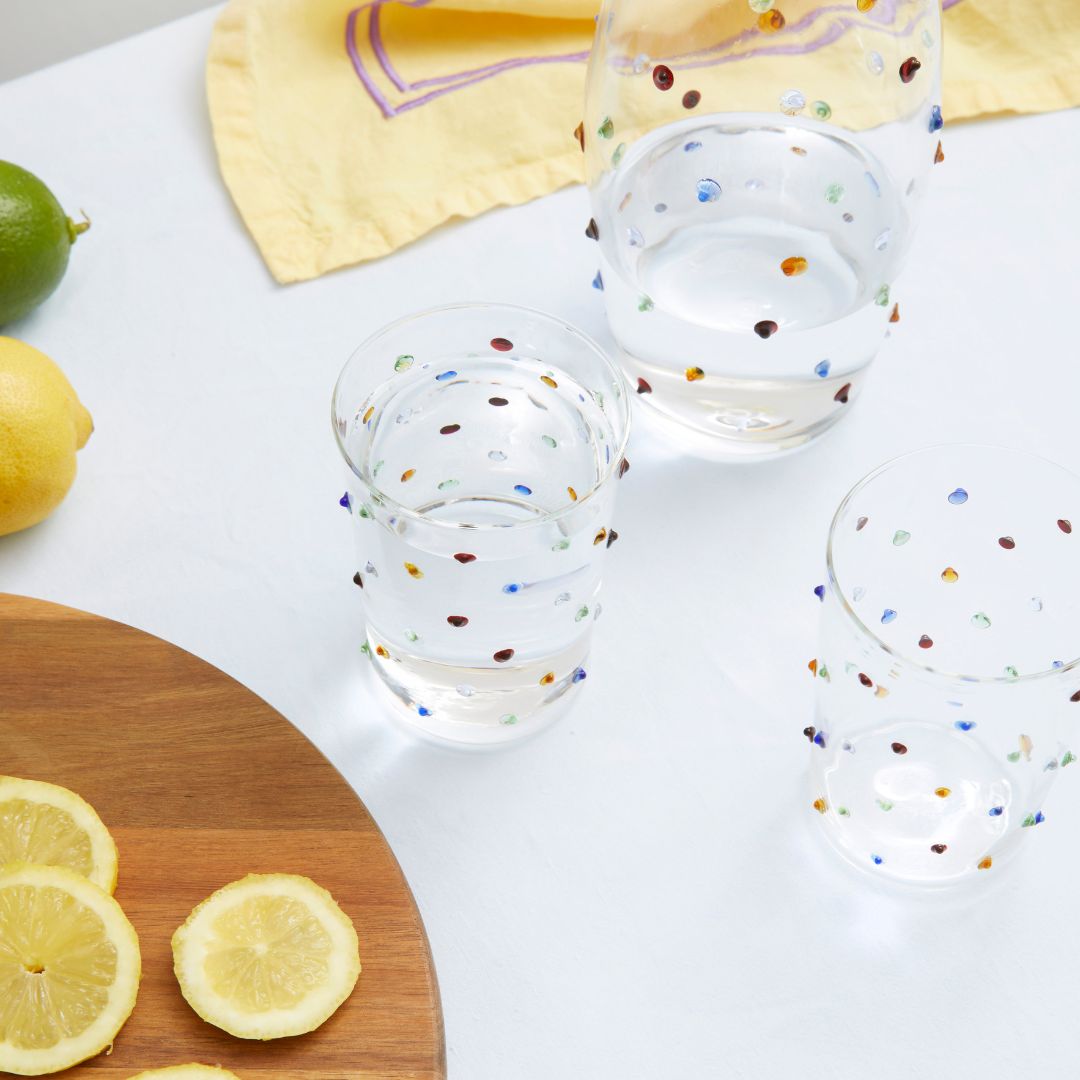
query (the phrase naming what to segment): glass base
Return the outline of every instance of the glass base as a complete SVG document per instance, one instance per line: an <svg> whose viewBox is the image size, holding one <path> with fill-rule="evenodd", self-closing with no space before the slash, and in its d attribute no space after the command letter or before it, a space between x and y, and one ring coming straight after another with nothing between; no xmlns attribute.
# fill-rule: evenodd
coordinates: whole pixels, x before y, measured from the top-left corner
<svg viewBox="0 0 1080 1080"><path fill-rule="evenodd" d="M586 678L587 642L579 642L558 655L498 669L449 664L401 654L388 655L369 629L366 648L376 674L395 700L397 717L415 732L438 742L482 748L522 741L545 730L565 714Z"/></svg>
<svg viewBox="0 0 1080 1080"><path fill-rule="evenodd" d="M641 407L637 416L645 426L668 444L700 458L719 461L772 459L804 448L832 429L851 410L864 373L853 376L847 403L840 407L831 397L816 410L796 417L784 415L776 409L775 389L769 384L741 383L740 394L756 401L750 409L727 404L722 414L705 404L695 404L693 410L672 411L656 404L651 394L638 394ZM775 408L766 414L758 403L766 397ZM755 394L755 388L763 385L766 391Z"/></svg>

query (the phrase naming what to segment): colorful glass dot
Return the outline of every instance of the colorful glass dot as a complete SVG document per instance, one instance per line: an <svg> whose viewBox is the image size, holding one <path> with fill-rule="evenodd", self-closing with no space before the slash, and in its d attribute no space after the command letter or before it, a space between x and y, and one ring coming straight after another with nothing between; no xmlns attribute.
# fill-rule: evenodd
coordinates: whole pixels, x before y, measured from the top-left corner
<svg viewBox="0 0 1080 1080"><path fill-rule="evenodd" d="M845 192L843 185L834 182L828 185L825 190L825 196L826 201L832 204L838 204L844 196Z"/></svg>
<svg viewBox="0 0 1080 1080"><path fill-rule="evenodd" d="M875 690L875 697L879 699L883 699L884 697L888 696L889 692L884 686L879 685Z"/></svg>
<svg viewBox="0 0 1080 1080"><path fill-rule="evenodd" d="M894 324L900 321L899 304L895 302L889 318L889 323Z"/></svg>
<svg viewBox="0 0 1080 1080"><path fill-rule="evenodd" d="M940 576L942 581L948 583L955 583L958 579L959 575L955 569L951 567L947 567L942 572Z"/></svg>
<svg viewBox="0 0 1080 1080"><path fill-rule="evenodd" d="M1021 827L1032 827L1036 824L1035 815L1030 813L1021 821Z"/></svg>
<svg viewBox="0 0 1080 1080"><path fill-rule="evenodd" d="M449 380L457 376L458 373L454 370L447 370L435 376L436 380L441 382Z"/></svg>
<svg viewBox="0 0 1080 1080"><path fill-rule="evenodd" d="M438 491L446 491L454 489L460 485L460 481L452 478L441 481L437 486Z"/></svg>
<svg viewBox="0 0 1080 1080"><path fill-rule="evenodd" d="M575 622L579 622L588 617L589 611L587 605L582 605L575 614Z"/></svg>
<svg viewBox="0 0 1080 1080"><path fill-rule="evenodd" d="M918 646L923 649L928 649L932 647L934 643L932 639L927 634L922 634L918 641Z"/></svg>
<svg viewBox="0 0 1080 1080"><path fill-rule="evenodd" d="M462 564L467 564L476 561L476 557L474 554L466 553L457 553L452 556L455 560Z"/></svg>
<svg viewBox="0 0 1080 1080"><path fill-rule="evenodd" d="M978 628L989 628L991 625L991 621L985 613L981 612L978 612L972 615L971 620L972 625Z"/></svg>
<svg viewBox="0 0 1080 1080"><path fill-rule="evenodd" d="M886 608L883 612L881 619L882 624L888 625L894 621L897 617L897 613L894 609Z"/></svg>
<svg viewBox="0 0 1080 1080"><path fill-rule="evenodd" d="M489 404L496 407L500 407L507 406L509 403L508 399L496 396L489 398Z"/></svg>
<svg viewBox="0 0 1080 1080"><path fill-rule="evenodd" d="M817 674L818 666L818 661L816 658L810 660L807 665L810 672L812 676Z"/></svg>
<svg viewBox="0 0 1080 1080"><path fill-rule="evenodd" d="M875 865L881 865L884 861L883 857L877 854L871 854L871 859Z"/></svg>
<svg viewBox="0 0 1080 1080"><path fill-rule="evenodd" d="M567 550L570 546L570 541L566 537L555 542L552 546L551 551L562 551Z"/></svg>
<svg viewBox="0 0 1080 1080"><path fill-rule="evenodd" d="M822 798L817 798L812 803L812 808L820 814L825 814L827 810L827 802Z"/></svg>
<svg viewBox="0 0 1080 1080"><path fill-rule="evenodd" d="M891 801L878 798L876 801L877 806L884 812L888 812L892 810L894 805Z"/></svg>
<svg viewBox="0 0 1080 1080"><path fill-rule="evenodd" d="M502 462L507 460L507 455L503 452L499 450L493 450L488 452L488 458L493 461L498 462Z"/></svg>
<svg viewBox="0 0 1080 1080"><path fill-rule="evenodd" d="M861 671L858 675L859 682L865 687L872 687L873 683L872 679Z"/></svg>
<svg viewBox="0 0 1080 1080"><path fill-rule="evenodd" d="M892 540L892 544L899 547L904 545L910 540L911 535L907 530L900 529L895 532Z"/></svg>
<svg viewBox="0 0 1080 1080"><path fill-rule="evenodd" d="M699 367L690 367L685 370L685 378L690 382L699 381L705 377L704 371Z"/></svg>
<svg viewBox="0 0 1080 1080"><path fill-rule="evenodd" d="M845 383L834 395L834 401L840 404L848 404L852 383Z"/></svg>
<svg viewBox="0 0 1080 1080"><path fill-rule="evenodd" d="M934 853L939 854L943 854L947 849L947 845L943 843L935 843L930 846L930 850Z"/></svg>
<svg viewBox="0 0 1080 1080"><path fill-rule="evenodd" d="M945 157L942 142L939 139L935 152L933 160L934 164L944 163Z"/></svg>
<svg viewBox="0 0 1080 1080"><path fill-rule="evenodd" d="M816 729L812 724L803 729L802 733L812 744L816 733Z"/></svg>
<svg viewBox="0 0 1080 1080"><path fill-rule="evenodd" d="M939 787L934 790L935 795L940 798L947 798L951 793L951 789L944 787Z"/></svg>
<svg viewBox="0 0 1080 1080"><path fill-rule="evenodd" d="M594 218L591 217L585 229L585 235L592 240L599 240L599 232L597 224Z"/></svg>
<svg viewBox="0 0 1080 1080"><path fill-rule="evenodd" d="M652 388L648 381L643 378L639 377L637 381L637 388L636 392L639 394L645 394L652 393Z"/></svg>
<svg viewBox="0 0 1080 1080"><path fill-rule="evenodd" d="M917 58L912 56L903 61L899 68L899 75L902 82L906 84L910 83L921 68L922 64Z"/></svg>
<svg viewBox="0 0 1080 1080"><path fill-rule="evenodd" d="M666 212L668 208L667 204L661 202L654 205L654 212L658 213L662 213Z"/></svg>
<svg viewBox="0 0 1080 1080"><path fill-rule="evenodd" d="M808 268L808 263L807 259L801 256L792 256L783 260L780 264L780 268L783 274L788 277L798 276L806 272Z"/></svg>
<svg viewBox="0 0 1080 1080"><path fill-rule="evenodd" d="M721 187L715 179L707 178L702 178L697 182L696 189L698 201L702 203L716 202L722 193Z"/></svg>
<svg viewBox="0 0 1080 1080"><path fill-rule="evenodd" d="M389 653L383 645L377 643L375 650L377 656L384 659L389 658Z"/></svg>
<svg viewBox="0 0 1080 1080"><path fill-rule="evenodd" d="M1061 766L1064 767L1078 760L1071 750L1068 750L1061 759Z"/></svg>
<svg viewBox="0 0 1080 1080"><path fill-rule="evenodd" d="M791 147L790 148L791 152L797 156L806 157L808 152L805 148L796 145Z"/></svg>
<svg viewBox="0 0 1080 1080"><path fill-rule="evenodd" d="M440 430L440 434L446 435L450 435L460 431L462 425L454 423L456 424L444 425Z"/></svg>
<svg viewBox="0 0 1080 1080"><path fill-rule="evenodd" d="M989 809L988 814L993 817L997 817L1002 815L1004 811L1004 807L999 805L1000 806L995 806Z"/></svg>
<svg viewBox="0 0 1080 1080"><path fill-rule="evenodd" d="M837 813L839 816L850 817L850 810L846 807L840 805L837 809Z"/></svg>
<svg viewBox="0 0 1080 1080"><path fill-rule="evenodd" d="M1033 740L1027 734L1021 734L1018 741L1020 750L1026 760L1030 760L1031 753L1034 747Z"/></svg>
<svg viewBox="0 0 1080 1080"><path fill-rule="evenodd" d="M1012 763L1015 763L1019 761L1021 755L1019 751L1012 751L1006 755L1007 760Z"/></svg>
<svg viewBox="0 0 1080 1080"><path fill-rule="evenodd" d="M608 534L606 545L608 549L616 542L620 535L613 529L611 529Z"/></svg>
<svg viewBox="0 0 1080 1080"><path fill-rule="evenodd" d="M824 585L818 585L813 590L814 594L819 600L823 602L825 593L825 589Z"/></svg>
<svg viewBox="0 0 1080 1080"><path fill-rule="evenodd" d="M556 389L558 385L555 379L548 375L543 375L539 377L541 382L551 388Z"/></svg>
<svg viewBox="0 0 1080 1080"><path fill-rule="evenodd" d="M671 89L674 84L674 76L670 68L665 65L660 64L653 67L652 78L655 86L662 91L667 91Z"/></svg>
<svg viewBox="0 0 1080 1080"><path fill-rule="evenodd" d="M907 747L903 743L897 742L891 742L891 748L894 753L898 755L903 755L907 753Z"/></svg>
<svg viewBox="0 0 1080 1080"><path fill-rule="evenodd" d="M409 628L403 631L405 637L410 643L414 643L419 640L419 634Z"/></svg>
<svg viewBox="0 0 1080 1080"><path fill-rule="evenodd" d="M930 133L935 133L942 129L944 122L940 105L932 105L928 128Z"/></svg>
<svg viewBox="0 0 1080 1080"><path fill-rule="evenodd" d="M748 0L750 9L756 14L761 14L770 10L774 7L775 0Z"/></svg>
<svg viewBox="0 0 1080 1080"><path fill-rule="evenodd" d="M875 303L879 306L886 307L889 301L890 290L888 285L882 285L877 292L875 296Z"/></svg>
<svg viewBox="0 0 1080 1080"><path fill-rule="evenodd" d="M754 325L753 330L761 339L767 339L774 335L778 331L779 327L775 321L771 320L761 320Z"/></svg>
<svg viewBox="0 0 1080 1080"><path fill-rule="evenodd" d="M347 490L339 500L339 505L347 510L351 511L351 498L349 493Z"/></svg>
<svg viewBox="0 0 1080 1080"><path fill-rule="evenodd" d="M366 503L362 503L359 510L359 517L365 519L374 519L374 512Z"/></svg>
<svg viewBox="0 0 1080 1080"><path fill-rule="evenodd" d="M585 134L584 123L582 120L574 130L573 135L578 142L583 153L585 149Z"/></svg>
<svg viewBox="0 0 1080 1080"><path fill-rule="evenodd" d="M621 161L626 151L626 143L619 143L613 152L611 158L612 167L617 167Z"/></svg>
<svg viewBox="0 0 1080 1080"><path fill-rule="evenodd" d="M683 148L684 152L691 153L701 149L702 145L701 141L688 141ZM663 205L662 203L657 205ZM665 210L667 208L665 204Z"/></svg>
<svg viewBox="0 0 1080 1080"><path fill-rule="evenodd" d="M984 870L991 868L992 864L992 857L988 855L983 858L977 865L977 869Z"/></svg>
<svg viewBox="0 0 1080 1080"><path fill-rule="evenodd" d="M845 212L842 216L843 221L846 223L851 223L854 221L854 217L850 212Z"/></svg>
<svg viewBox="0 0 1080 1080"><path fill-rule="evenodd" d="M498 663L504 663L509 661L514 655L514 649L509 648L496 651L493 655L494 661Z"/></svg>
<svg viewBox="0 0 1080 1080"><path fill-rule="evenodd" d="M604 291L604 285L601 271L598 269L591 283L593 288L599 291Z"/></svg>
<svg viewBox="0 0 1080 1080"><path fill-rule="evenodd" d="M960 720L954 721L954 727L961 732L968 732L977 726L976 721Z"/></svg>
<svg viewBox="0 0 1080 1080"><path fill-rule="evenodd" d="M630 468L630 464L627 458L623 457L619 463L617 473L619 479L626 475Z"/></svg>
<svg viewBox="0 0 1080 1080"><path fill-rule="evenodd" d="M507 594L515 594L523 590L524 585L520 583L510 583L502 586L502 591Z"/></svg>
<svg viewBox="0 0 1080 1080"><path fill-rule="evenodd" d="M605 117L598 128L597 133L602 139L610 139L614 133L614 124L611 117Z"/></svg>
<svg viewBox="0 0 1080 1080"><path fill-rule="evenodd" d="M605 540L607 536L607 528L601 527L596 533L594 537L593 544L595 546L599 544Z"/></svg>
<svg viewBox="0 0 1080 1080"><path fill-rule="evenodd" d="M410 562L404 562L404 567L407 573L413 578L417 580L422 579L424 575L422 571L414 564Z"/></svg>
<svg viewBox="0 0 1080 1080"><path fill-rule="evenodd" d="M851 753L855 753L855 749L853 744L850 741L846 740L841 744L841 749L845 752Z"/></svg>
<svg viewBox="0 0 1080 1080"><path fill-rule="evenodd" d="M796 89L790 89L780 96L780 109L787 115L793 116L802 111L806 104L806 97L802 92Z"/></svg>
<svg viewBox="0 0 1080 1080"><path fill-rule="evenodd" d="M407 370L414 364L414 356L403 354L397 357L394 364L394 368L395 372L402 372Z"/></svg>
<svg viewBox="0 0 1080 1080"><path fill-rule="evenodd" d="M828 103L822 100L815 100L811 106L814 116L820 120L825 121L831 118L832 114L832 110Z"/></svg>
<svg viewBox="0 0 1080 1080"><path fill-rule="evenodd" d="M869 12L875 5L877 0L856 0L857 9L861 12Z"/></svg>
<svg viewBox="0 0 1080 1080"><path fill-rule="evenodd" d="M555 673L549 671L540 678L539 683L542 686L551 685L555 680Z"/></svg>
<svg viewBox="0 0 1080 1080"><path fill-rule="evenodd" d="M786 19L780 11L774 9L761 14L758 19L758 29L765 33L773 33L783 29L786 24Z"/></svg>
<svg viewBox="0 0 1080 1080"><path fill-rule="evenodd" d="M856 531L861 531L868 524L869 518L865 516L858 517L856 524Z"/></svg>
<svg viewBox="0 0 1080 1080"><path fill-rule="evenodd" d="M573 684L577 684L583 681L587 678L587 673L583 668L579 667L575 669L572 675L571 680Z"/></svg>
<svg viewBox="0 0 1080 1080"><path fill-rule="evenodd" d="M507 713L500 716L499 723L510 726L514 725L518 723L518 718L516 715Z"/></svg>
<svg viewBox="0 0 1080 1080"><path fill-rule="evenodd" d="M690 90L683 95L682 102L683 107L689 110L694 108L701 102L701 95L699 91L695 90Z"/></svg>
<svg viewBox="0 0 1080 1080"><path fill-rule="evenodd" d="M543 444L550 448L557 448L557 441L552 436L544 434L540 437Z"/></svg>
<svg viewBox="0 0 1080 1080"><path fill-rule="evenodd" d="M627 240L628 244L632 247L640 248L644 246L644 239L643 235L639 229L635 227L630 227L626 229Z"/></svg>
<svg viewBox="0 0 1080 1080"><path fill-rule="evenodd" d="M1014 539L1010 536L1003 536L998 538L998 543L1000 547L1006 550L1011 550L1015 549L1016 544Z"/></svg>
<svg viewBox="0 0 1080 1080"><path fill-rule="evenodd" d="M1067 519L1057 519L1057 525L1060 531L1066 534L1071 534L1072 530L1071 522Z"/></svg>
<svg viewBox="0 0 1080 1080"><path fill-rule="evenodd" d="M517 493L526 496L532 495L532 489L526 485L522 484L516 484L513 489Z"/></svg>
<svg viewBox="0 0 1080 1080"><path fill-rule="evenodd" d="M881 75L884 70L884 60L881 54L876 51L869 51L866 58L867 66L871 73L875 75Z"/></svg>
<svg viewBox="0 0 1080 1080"><path fill-rule="evenodd" d="M360 573L356 572L353 576L352 580L355 585L362 589L364 586L362 577Z"/></svg>
<svg viewBox="0 0 1080 1080"><path fill-rule="evenodd" d="M825 359L816 364L813 370L816 375L821 378L825 378L829 375L831 364L829 360Z"/></svg>
<svg viewBox="0 0 1080 1080"><path fill-rule="evenodd" d="M654 306L654 301L649 296L642 294L638 300L637 308L639 312L648 312L653 310Z"/></svg>

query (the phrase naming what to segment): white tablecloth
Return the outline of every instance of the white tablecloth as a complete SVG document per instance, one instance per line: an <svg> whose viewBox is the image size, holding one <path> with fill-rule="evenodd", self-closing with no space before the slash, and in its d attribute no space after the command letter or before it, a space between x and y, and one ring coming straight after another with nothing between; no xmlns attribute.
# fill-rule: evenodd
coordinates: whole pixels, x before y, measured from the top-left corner
<svg viewBox="0 0 1080 1080"><path fill-rule="evenodd" d="M907 272L894 289L904 316L851 416L817 447L774 463L724 467L682 458L639 434L633 439L589 680L572 714L546 736L507 753L468 755L413 742L387 723L362 656L349 520L337 505L343 474L327 421L330 386L353 345L390 318L427 306L475 297L548 308L607 341L600 296L589 287L597 249L582 235L588 200L580 188L444 229L390 258L286 289L272 283L217 174L204 99L202 68L213 12L181 21L0 87L0 154L44 177L71 212L82 206L93 219L60 292L14 332L62 364L97 423L69 499L46 525L0 541L0 588L70 604L142 627L206 658L262 695L325 750L368 804L404 866L427 924L442 986L452 1080L665 1080L669 1078L1043 1080L1075 1076L1080 947L1077 920L1080 775L1063 774L1023 858L970 902L890 896L818 845L804 784L817 605L827 521L844 491L872 466L910 447L957 439L1028 447L1080 470L1080 366L1075 331L1080 290L1080 112L947 127L945 153Z"/></svg>

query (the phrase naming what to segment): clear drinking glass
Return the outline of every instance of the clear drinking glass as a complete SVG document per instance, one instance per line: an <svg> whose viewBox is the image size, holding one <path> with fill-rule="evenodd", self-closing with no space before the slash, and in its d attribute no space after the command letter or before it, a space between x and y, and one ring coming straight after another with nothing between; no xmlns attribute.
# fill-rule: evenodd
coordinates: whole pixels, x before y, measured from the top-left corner
<svg viewBox="0 0 1080 1080"><path fill-rule="evenodd" d="M627 375L651 414L694 449L715 455L759 455L799 446L833 425L858 396L867 367L900 312L892 286L909 246L930 170L943 157L940 147L940 8L938 0L844 0L826 5L809 0L605 0L597 25L581 130L594 215L586 234L599 240L600 271L592 284L601 290Z"/></svg>
<svg viewBox="0 0 1080 1080"><path fill-rule="evenodd" d="M535 730L554 715L552 704L583 681L606 551L618 537L613 525L616 482L625 472L630 403L622 377L604 353L586 336L554 317L517 307L471 304L428 311L391 324L364 342L347 362L333 394L332 418L339 445L351 470L350 487L342 501L355 519L359 558L355 583L363 589L367 625L366 650L383 682L405 706L413 724L436 737L471 743L500 743Z"/></svg>
<svg viewBox="0 0 1080 1080"><path fill-rule="evenodd" d="M925 884L949 884L999 868L1044 818L1045 799L1056 774L1076 760L1073 747L1080 717L1080 479L1051 462L1018 451L978 446L947 446L918 451L885 465L860 482L842 502L830 528L826 585L822 589L821 655L810 664L816 675L817 717L804 733L811 743L811 801L831 842L852 862L889 878Z"/></svg>

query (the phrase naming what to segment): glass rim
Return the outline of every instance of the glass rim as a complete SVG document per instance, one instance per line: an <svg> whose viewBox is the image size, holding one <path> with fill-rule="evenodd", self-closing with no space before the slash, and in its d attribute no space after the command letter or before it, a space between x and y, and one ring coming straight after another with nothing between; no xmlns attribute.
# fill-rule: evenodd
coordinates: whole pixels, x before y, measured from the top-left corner
<svg viewBox="0 0 1080 1080"><path fill-rule="evenodd" d="M402 316L382 326L364 339L351 352L335 382L331 397L331 426L338 449L352 473L376 496L379 505L387 508L395 515L435 528L475 532L504 530L509 532L558 522L583 506L611 481L621 466L630 434L632 412L628 396L629 386L623 373L603 348L589 335L561 317L522 305L484 301L461 301L427 308ZM509 312L518 317L526 316L538 319L577 339L600 360L601 364L621 390L623 422L611 460L585 493L577 498L535 517L506 524L472 524L434 519L424 513L406 506L380 488L372 477L362 473L347 450L337 423L339 399L345 378L354 361L380 339L407 324L436 316L465 310Z"/></svg>
<svg viewBox="0 0 1080 1080"><path fill-rule="evenodd" d="M882 651L903 665L936 679L983 685L1007 685L1028 684L1040 680L1056 678L1080 668L1080 655L1059 666L1016 676L988 676L949 671L921 661L891 647L859 616L840 588L834 555L834 542L842 516L861 491L887 471L914 457L950 450L987 450L1006 453L1047 465L1065 474L1080 488L1080 476L1056 462L1032 451L985 443L961 442L957 443L938 443L905 452L888 460L867 473L853 485L841 501L831 519L826 546L826 568L828 579L833 583L841 610L860 634L868 638Z"/></svg>

